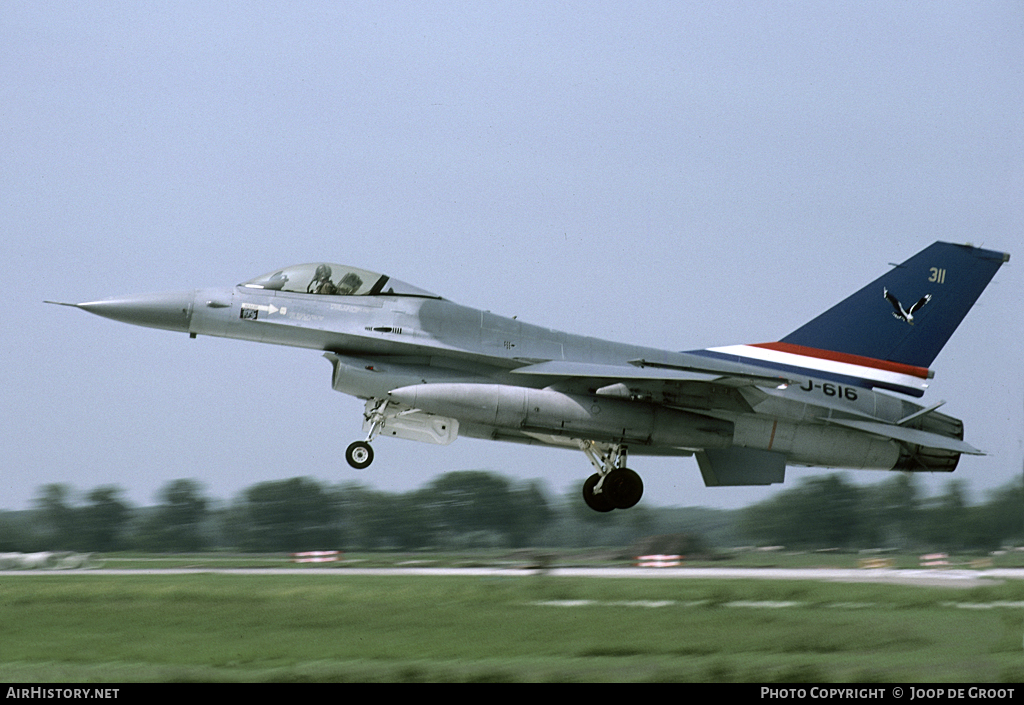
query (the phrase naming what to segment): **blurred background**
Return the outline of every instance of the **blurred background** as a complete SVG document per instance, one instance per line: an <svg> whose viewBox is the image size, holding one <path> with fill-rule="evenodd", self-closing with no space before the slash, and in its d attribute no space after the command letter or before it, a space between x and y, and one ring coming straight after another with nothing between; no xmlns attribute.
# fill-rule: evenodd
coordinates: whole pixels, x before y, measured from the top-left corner
<svg viewBox="0 0 1024 705"><path fill-rule="evenodd" d="M353 486L397 496L415 492L453 471L481 471L554 498L576 493L591 468L581 453L462 439L448 447L381 440L372 469L355 472L342 459L346 444L360 436L362 403L330 390L330 367L316 352L181 335L124 325L41 303L45 298L77 302L124 294L235 284L281 266L323 259L383 272L461 303L575 333L675 350L778 339L935 240L972 243L1014 254L934 364L937 374L924 402L950 401L943 411L966 421L966 440L990 455L963 458L955 475L963 501L978 505L1020 478L1024 456L1019 253L1024 216L1023 9L1017 2L642 3L474 2L130 3L11 2L0 16L0 220L7 285L0 320L4 422L0 427L0 509L38 508L56 490L71 507L102 503L96 488L116 488L112 498L132 506L166 504L169 485L195 477L207 498L240 502L253 485L303 477L320 487ZM644 505L732 509L770 500L818 470L789 470L787 486L771 488L705 488L693 459L643 459ZM921 497L949 493L945 476L917 478ZM888 480L876 473L842 475L852 486Z"/></svg>

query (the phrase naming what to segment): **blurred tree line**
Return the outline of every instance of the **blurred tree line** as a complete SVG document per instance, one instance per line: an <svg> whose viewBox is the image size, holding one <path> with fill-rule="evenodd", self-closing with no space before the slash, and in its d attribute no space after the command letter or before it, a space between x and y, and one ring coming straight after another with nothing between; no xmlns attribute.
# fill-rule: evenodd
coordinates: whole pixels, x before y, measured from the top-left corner
<svg viewBox="0 0 1024 705"><path fill-rule="evenodd" d="M439 476L423 488L407 493L380 492L359 484L326 485L306 476L252 485L226 505L207 497L201 484L191 479L174 480L159 490L156 507L131 507L118 486L104 485L80 495L64 483L41 486L31 511L0 513L0 551L70 550L107 552L127 549L160 552L190 552L224 548L255 552L293 552L305 550L400 550L546 546L576 547L628 545L650 535L683 534L699 537L709 546L728 546L746 542L800 548L863 548L930 549L950 551L990 550L1009 543L1024 544L1024 484L1020 480L989 494L985 503L970 505L961 481L952 480L940 496L925 497L914 475L899 473L876 485L858 486L838 474L810 477L767 500L738 511L640 507L601 515L588 509L576 492L552 500L537 481L518 484L492 472L458 471Z"/></svg>
<svg viewBox="0 0 1024 705"><path fill-rule="evenodd" d="M1020 545L1024 540L1024 480L1020 479L989 493L988 499L980 504L970 506L962 480L950 480L941 495L925 498L916 476L909 473L896 473L882 483L860 487L835 474L805 478L794 488L781 492L770 499L742 510L738 530L741 535L763 544L800 548L857 548L882 547L906 550L933 549L947 552L992 550L1008 544Z"/></svg>

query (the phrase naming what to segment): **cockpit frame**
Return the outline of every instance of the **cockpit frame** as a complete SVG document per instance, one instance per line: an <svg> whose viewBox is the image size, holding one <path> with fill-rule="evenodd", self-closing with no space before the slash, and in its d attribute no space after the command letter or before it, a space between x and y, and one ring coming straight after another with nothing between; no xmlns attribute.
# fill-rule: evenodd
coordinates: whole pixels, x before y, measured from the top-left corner
<svg viewBox="0 0 1024 705"><path fill-rule="evenodd" d="M342 296L405 296L440 299L440 296L382 274L345 265L319 262L295 265L273 271L240 284L243 288L304 294Z"/></svg>

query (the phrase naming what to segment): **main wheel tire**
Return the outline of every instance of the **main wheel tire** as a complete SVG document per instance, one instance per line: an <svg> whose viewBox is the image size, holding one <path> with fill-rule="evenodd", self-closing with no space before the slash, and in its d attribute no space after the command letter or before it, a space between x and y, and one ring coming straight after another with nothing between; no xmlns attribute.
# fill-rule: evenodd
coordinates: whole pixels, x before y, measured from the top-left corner
<svg viewBox="0 0 1024 705"><path fill-rule="evenodd" d="M643 491L643 482L638 474L627 468L617 468L608 473L603 484L603 494L608 495L608 500L616 509L627 509L636 505L642 497Z"/></svg>
<svg viewBox="0 0 1024 705"><path fill-rule="evenodd" d="M369 466L372 462L374 457L373 450L369 443L362 441L356 441L349 445L346 451L346 459L350 466L356 469L363 469Z"/></svg>
<svg viewBox="0 0 1024 705"><path fill-rule="evenodd" d="M586 480L583 486L583 497L588 507L595 511L604 513L612 511L615 507L610 501L605 491L599 494L594 494L594 488L600 480L600 475L595 473Z"/></svg>

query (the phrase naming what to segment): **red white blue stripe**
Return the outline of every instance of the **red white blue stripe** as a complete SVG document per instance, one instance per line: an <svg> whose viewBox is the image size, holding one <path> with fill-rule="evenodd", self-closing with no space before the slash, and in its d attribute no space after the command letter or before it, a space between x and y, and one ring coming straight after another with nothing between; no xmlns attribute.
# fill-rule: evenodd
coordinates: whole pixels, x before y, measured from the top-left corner
<svg viewBox="0 0 1024 705"><path fill-rule="evenodd" d="M776 370L832 380L865 388L883 388L917 397L921 397L928 386L926 380L933 376L929 369L910 365L780 342L748 345L739 345L718 347L693 352L693 354L756 365Z"/></svg>

